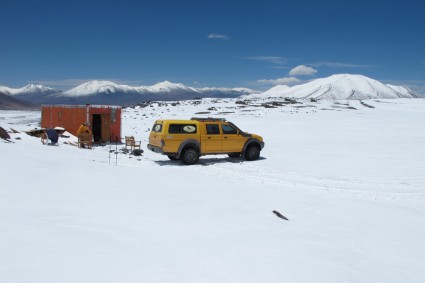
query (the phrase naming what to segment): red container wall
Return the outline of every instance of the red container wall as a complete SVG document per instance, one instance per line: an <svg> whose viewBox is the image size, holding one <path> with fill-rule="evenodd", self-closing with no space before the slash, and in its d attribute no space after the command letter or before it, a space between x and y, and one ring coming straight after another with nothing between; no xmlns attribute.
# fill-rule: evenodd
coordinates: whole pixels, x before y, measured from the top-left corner
<svg viewBox="0 0 425 283"><path fill-rule="evenodd" d="M42 106L42 116L41 127L46 128L63 127L69 132L75 136L79 127L82 123L86 122L86 107L81 107L77 106L73 107L59 106Z"/></svg>
<svg viewBox="0 0 425 283"><path fill-rule="evenodd" d="M62 127L75 136L81 124L85 123L87 119L87 106L54 105L49 106L42 106L41 126L44 128ZM93 114L99 114L106 118L101 127L108 127L103 130L108 132L113 141L121 141L121 107L101 106L89 106L88 116L91 128L93 121ZM105 137L101 140L105 142L110 139ZM105 121L110 118L108 122Z"/></svg>

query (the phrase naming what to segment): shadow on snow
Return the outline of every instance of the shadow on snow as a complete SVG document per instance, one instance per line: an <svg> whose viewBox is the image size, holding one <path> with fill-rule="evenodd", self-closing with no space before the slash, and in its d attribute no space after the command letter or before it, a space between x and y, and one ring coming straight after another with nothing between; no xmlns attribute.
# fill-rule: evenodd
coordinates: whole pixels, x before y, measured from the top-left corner
<svg viewBox="0 0 425 283"><path fill-rule="evenodd" d="M254 162L264 160L267 158L260 156L258 160L254 161L247 161L243 158L242 157L234 158L228 157L224 158L214 157L200 158L197 164L191 166L208 166L218 164L226 164L230 163L239 164L246 162ZM170 160L158 160L160 161L155 161L155 163L161 166L187 166L183 164L178 160L174 161Z"/></svg>

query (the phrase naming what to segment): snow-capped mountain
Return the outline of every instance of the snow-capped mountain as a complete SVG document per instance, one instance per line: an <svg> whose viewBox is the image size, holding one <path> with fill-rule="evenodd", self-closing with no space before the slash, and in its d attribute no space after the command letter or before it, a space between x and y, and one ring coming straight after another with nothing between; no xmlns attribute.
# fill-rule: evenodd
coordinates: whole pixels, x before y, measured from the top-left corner
<svg viewBox="0 0 425 283"><path fill-rule="evenodd" d="M51 95L48 98L52 101L64 103L92 103L115 104L126 105L143 101L152 100L175 100L192 99L196 97L221 97L225 98L236 97L243 95L256 93L255 91L245 88L198 88L192 87L179 83L174 83L167 81L160 82L150 86L131 86L119 84L109 81L90 81L64 92Z"/></svg>
<svg viewBox="0 0 425 283"><path fill-rule="evenodd" d="M257 92L248 88L219 88L207 87L199 88L187 86L183 84L166 81L160 82L150 86L132 86L99 80L90 81L63 92L46 86L30 84L24 87L15 89L10 87L0 86L0 92L36 104L107 104L128 105L151 100L186 100L201 97L231 98L243 96L247 98L264 97L290 97L303 99L307 98L324 99L352 99L395 98L411 98L421 96L405 86L388 85L362 75L338 74L325 78L317 79L304 84L291 87L284 85L278 85L262 93Z"/></svg>
<svg viewBox="0 0 425 283"><path fill-rule="evenodd" d="M91 96L104 93L108 94L117 93L124 93L134 91L134 88L124 85L120 85L110 81L106 81L94 80L95 81L90 81L82 84L67 91L60 93L55 96L60 97L74 97Z"/></svg>
<svg viewBox="0 0 425 283"><path fill-rule="evenodd" d="M168 81L164 81L156 84L152 86L145 87L141 87L135 88L140 91L156 93L196 93L197 91L195 88L186 86L186 85L179 83L173 83Z"/></svg>
<svg viewBox="0 0 425 283"><path fill-rule="evenodd" d="M39 93L45 94L49 94L58 92L59 90L45 86L41 85L29 84L22 88L18 89L17 93L14 94L18 95L17 94L23 95L21 94L29 94L34 93L41 94Z"/></svg>
<svg viewBox="0 0 425 283"><path fill-rule="evenodd" d="M41 85L29 84L21 88L0 87L0 91L11 96L15 98L35 104L45 103L50 100L48 97L53 94L61 92L61 91L56 89Z"/></svg>
<svg viewBox="0 0 425 283"><path fill-rule="evenodd" d="M10 95L14 95L18 96L36 94L50 94L59 92L60 90L41 85L29 84L21 88L12 88L4 86L0 86L0 92Z"/></svg>
<svg viewBox="0 0 425 283"><path fill-rule="evenodd" d="M205 94L222 94L227 93L232 95L237 96L252 94L258 93L258 92L248 88L241 88L243 87L237 88L217 88L205 87L203 88L199 88L197 89L200 93Z"/></svg>
<svg viewBox="0 0 425 283"><path fill-rule="evenodd" d="M82 84L78 86L63 92L55 89L39 85L35 85L31 84L19 89L15 89L3 86L0 86L0 91L6 94L15 96L29 101L35 104L59 104L63 103L74 104L84 104L89 103L126 105L151 100L177 100L192 99L196 97L216 97L227 98L256 93L256 91L246 88L198 88L192 87L179 83L174 83L167 81L160 82L150 86L132 86L101 80L94 80Z"/></svg>
<svg viewBox="0 0 425 283"><path fill-rule="evenodd" d="M7 94L7 95L11 95L11 94L15 89L5 86L0 86L0 93Z"/></svg>
<svg viewBox="0 0 425 283"><path fill-rule="evenodd" d="M270 89L260 94L259 95L263 96L261 97L278 96L282 93L290 89L290 87L286 85L276 85Z"/></svg>
<svg viewBox="0 0 425 283"><path fill-rule="evenodd" d="M325 78L317 79L304 84L298 85L292 87L284 86L276 86L263 93L250 95L247 97L268 97L272 96L281 97L288 97L304 99L311 98L319 99L352 100L386 98L390 99L397 98L412 98L420 96L413 91L405 87L388 85L362 75L342 74L338 74Z"/></svg>
<svg viewBox="0 0 425 283"><path fill-rule="evenodd" d="M142 95L157 94L220 94L224 95L229 94L236 95L256 93L252 90L247 88L198 88L190 87L180 83L174 83L167 81L160 82L150 86L136 86L120 85L110 81L90 81L64 92L59 95L72 97L85 96L107 93L111 94L116 93L137 93Z"/></svg>
<svg viewBox="0 0 425 283"><path fill-rule="evenodd" d="M420 96L416 92L405 86L399 86L388 84L387 85L387 86L393 89L397 92L401 94L406 97L416 97Z"/></svg>

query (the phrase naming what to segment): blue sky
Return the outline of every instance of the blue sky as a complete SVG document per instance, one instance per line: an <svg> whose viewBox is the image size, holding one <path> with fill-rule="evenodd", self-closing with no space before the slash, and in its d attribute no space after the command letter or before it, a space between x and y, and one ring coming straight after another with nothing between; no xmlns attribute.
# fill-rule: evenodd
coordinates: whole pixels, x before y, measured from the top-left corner
<svg viewBox="0 0 425 283"><path fill-rule="evenodd" d="M250 87L256 89L266 89L277 83L296 83L338 73L351 73L362 74L386 82L409 85L418 90L425 90L425 22L423 18L424 4L420 1L325 1L200 1L151 1L49 1L37 0L31 1L0 1L0 84L15 87L36 83L67 89L88 80L103 79L131 85L148 85L165 80L196 86Z"/></svg>

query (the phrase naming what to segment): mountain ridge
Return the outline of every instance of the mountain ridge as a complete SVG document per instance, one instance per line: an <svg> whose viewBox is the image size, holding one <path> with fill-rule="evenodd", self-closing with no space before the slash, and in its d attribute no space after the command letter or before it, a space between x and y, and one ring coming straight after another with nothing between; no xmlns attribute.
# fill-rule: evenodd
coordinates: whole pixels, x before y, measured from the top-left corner
<svg viewBox="0 0 425 283"><path fill-rule="evenodd" d="M0 91L0 110L35 110L39 107L28 102L4 93Z"/></svg>
<svg viewBox="0 0 425 283"><path fill-rule="evenodd" d="M175 83L168 81L162 81L150 86L131 86L104 80L92 80L65 91L58 90L38 85L29 85L23 88L14 89L6 87L2 87L5 93L9 94L21 99L27 100L35 104L86 104L86 103L127 105L150 100L183 100L192 99L198 97L233 98L243 95L256 93L256 91L246 88L198 88L192 87L179 83Z"/></svg>
<svg viewBox="0 0 425 283"><path fill-rule="evenodd" d="M318 99L343 100L350 100L373 99L381 98L385 99L406 98L416 98L421 96L408 87L389 85L365 76L356 74L337 74L324 78L320 78L303 84L297 85L291 87L283 85L278 85L262 93L258 94L247 95L248 98L258 98L270 96L281 97L288 97L300 99L307 99L311 98Z"/></svg>
<svg viewBox="0 0 425 283"><path fill-rule="evenodd" d="M346 99L351 100L385 98L413 98L422 96L409 88L404 86L397 86L380 82L362 75L350 74L336 74L325 78L319 78L306 83L290 87L286 85L277 85L263 92L259 92L248 88L203 87L199 88L188 86L181 83L174 83L166 80L150 86L131 86L104 80L94 80L86 82L68 90L63 91L41 85L29 84L21 88L16 89L0 85L0 91L6 94L34 104L109 104L128 105L140 102L156 100L160 101L183 100L208 97L213 98L234 98L238 97L249 98L288 97L300 99Z"/></svg>

